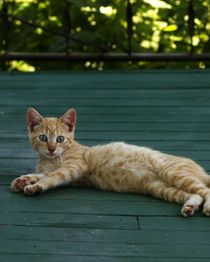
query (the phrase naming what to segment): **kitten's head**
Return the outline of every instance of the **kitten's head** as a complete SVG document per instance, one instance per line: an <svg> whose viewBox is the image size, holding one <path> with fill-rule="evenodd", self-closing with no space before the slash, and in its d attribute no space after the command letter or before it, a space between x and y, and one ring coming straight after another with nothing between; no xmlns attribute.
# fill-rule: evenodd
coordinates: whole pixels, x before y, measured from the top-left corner
<svg viewBox="0 0 210 262"><path fill-rule="evenodd" d="M53 159L60 156L67 150L68 150L74 138L74 132L76 124L76 111L73 109L69 109L63 116L59 118L43 117L33 108L29 108L27 112L27 124L29 133L29 137L33 148L36 151L41 155L49 159Z"/></svg>

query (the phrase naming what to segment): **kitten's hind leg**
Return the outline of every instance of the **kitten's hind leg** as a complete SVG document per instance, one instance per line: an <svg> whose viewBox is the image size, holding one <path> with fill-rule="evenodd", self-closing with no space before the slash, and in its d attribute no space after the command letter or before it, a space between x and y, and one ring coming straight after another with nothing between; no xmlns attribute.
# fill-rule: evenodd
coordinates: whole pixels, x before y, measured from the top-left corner
<svg viewBox="0 0 210 262"><path fill-rule="evenodd" d="M180 204L184 204L181 211L181 214L186 217L191 216L198 210L203 201L203 198L196 194L192 194L185 191L169 185L166 183L160 180L155 180L157 181L150 182L150 183L147 187L147 193L157 198L165 200L171 202L175 202Z"/></svg>
<svg viewBox="0 0 210 262"><path fill-rule="evenodd" d="M170 184L173 185L173 184L179 188L184 190L192 194L195 194L200 196L205 202L203 208L203 212L206 216L210 216L210 188L200 179L194 175L195 176L190 175L186 173L179 173L171 179Z"/></svg>
<svg viewBox="0 0 210 262"><path fill-rule="evenodd" d="M23 175L19 177L18 177L11 182L10 189L14 192L18 192L23 191L26 186L34 184L39 181L39 180L45 176L44 174L29 174L27 175Z"/></svg>

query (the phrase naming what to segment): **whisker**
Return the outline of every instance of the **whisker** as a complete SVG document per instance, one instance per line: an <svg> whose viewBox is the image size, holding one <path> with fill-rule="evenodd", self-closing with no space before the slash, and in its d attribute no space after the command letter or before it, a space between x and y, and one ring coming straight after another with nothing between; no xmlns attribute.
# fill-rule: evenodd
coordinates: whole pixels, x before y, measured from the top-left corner
<svg viewBox="0 0 210 262"><path fill-rule="evenodd" d="M64 163L61 153L59 155L62 168Z"/></svg>

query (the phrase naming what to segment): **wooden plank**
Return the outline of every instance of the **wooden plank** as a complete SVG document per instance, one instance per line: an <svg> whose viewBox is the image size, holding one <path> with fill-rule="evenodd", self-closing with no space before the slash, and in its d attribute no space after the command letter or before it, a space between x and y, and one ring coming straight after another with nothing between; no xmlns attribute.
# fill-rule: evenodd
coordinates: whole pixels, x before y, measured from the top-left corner
<svg viewBox="0 0 210 262"><path fill-rule="evenodd" d="M198 246L203 245L209 243L209 232L195 232L193 238L193 232L187 231L183 233L183 231L177 231L177 235L172 231L154 231L154 235L151 231L140 231L130 230L96 229L65 228L47 227L36 227L17 226L19 227L11 226L3 226L2 229L2 240L33 240L48 241L52 240L61 241L81 242L81 245L85 245L84 241L85 242L100 243L133 243L145 245L152 244L164 244L179 245L186 244L188 239L192 239L191 244L193 245L197 244L197 237L201 240ZM44 232L48 232L47 234Z"/></svg>
<svg viewBox="0 0 210 262"><path fill-rule="evenodd" d="M93 100L92 104L89 103L90 99L83 101L79 101L79 105L77 102L73 103L66 103L66 106L59 105L56 101L56 105L52 106L53 101L48 99L49 106L46 106L47 102L43 105L36 103L28 103L28 100L25 101L25 105L21 105L22 101L20 98L20 101L15 100L20 104L8 109L6 105L1 105L0 114L1 119L5 120L9 117L16 115L15 121L17 122L20 120L25 120L26 114L28 107L35 106L39 112L45 116L61 117L70 107L74 107L77 111L78 115L78 120L82 117L92 116L101 114L102 115L107 115L112 116L112 114L115 116L124 114L126 117L131 115L136 116L153 113L166 115L169 114L189 114L196 113L209 114L209 106L188 106L184 105L178 106L177 104L168 106L166 105L154 105L152 99L148 105L141 105L139 99L135 97L135 100L119 99L117 103L115 98L111 102L110 99L104 99L101 101ZM136 122L131 123L134 125L140 123L137 117ZM182 123L182 125L187 124L193 124L191 121L186 123ZM122 119L119 119L119 124L127 122L122 122ZM91 122L94 121L91 119L87 119ZM155 123L150 123L148 120L147 122L151 124L157 124ZM12 103L15 101L7 101ZM165 111L167 107L167 112ZM93 101L97 101L96 103Z"/></svg>
<svg viewBox="0 0 210 262"><path fill-rule="evenodd" d="M14 225L13 229L16 234L20 226L26 226L29 228L33 228L38 226L42 227L59 228L75 228L104 229L115 229L128 230L129 232L133 230L138 230L138 222L136 217L132 216L123 216L89 215L74 214L62 213L57 214L51 213L44 213L22 212L4 212L0 218L0 224L4 226L1 231L1 239L5 237L10 237L8 230L8 226L11 230L11 226ZM31 234L32 239L36 239L38 235ZM41 233L41 236L40 240L46 239ZM78 234L78 230L75 231L76 237ZM45 230L40 229L39 232L40 233ZM16 236L20 237L19 232ZM7 230L5 232L4 230L6 226ZM20 239L23 239L22 235ZM15 238L15 233L13 237ZM50 240L49 238L45 240ZM15 228L18 226L18 229Z"/></svg>
<svg viewBox="0 0 210 262"><path fill-rule="evenodd" d="M84 200L91 201L95 200L100 201L115 201L134 202L151 202L158 201L154 199L154 198L142 195L136 194L123 193L113 192L109 192L95 189L87 188L81 188L66 186L67 187L62 187L55 189L57 190L48 191L46 197L51 201L55 199L60 200L68 200L69 202L73 200ZM22 193L13 193L9 192L9 188L6 186L0 186L0 198L2 199L6 198L12 202L16 202L19 198L22 199L22 196L17 196Z"/></svg>
<svg viewBox="0 0 210 262"><path fill-rule="evenodd" d="M85 114L80 115L78 120L78 124L82 122L86 122L90 119L92 121L88 124L93 124L97 122L106 124L119 122L122 123L134 123L132 122L141 123L153 122L156 123L165 124L174 122L177 123L209 123L209 112L199 111L199 110L192 112L190 110L186 112L176 112L176 110L170 111L165 109L162 113L154 110L141 115L133 114L123 115L125 114L116 114L106 113L102 114L100 113L96 113L91 115L89 114L85 115ZM3 125L8 125L13 122L8 121L8 117L5 115L0 115L0 119ZM17 116L15 121L22 121L23 126L25 126L25 117L22 116L20 117Z"/></svg>
<svg viewBox="0 0 210 262"><path fill-rule="evenodd" d="M72 200L77 201L83 201L84 199L87 201L95 201L103 203L103 201L108 202L108 201L119 202L123 202L129 205L130 201L131 202L139 204L143 202L147 202L156 204L159 203L161 204L163 201L154 198L150 196L139 194L126 193L112 192L104 191L96 189L84 188L79 188L69 186L57 188L55 190L49 191L45 193L44 198L49 201L59 200L61 201L65 200L66 202L69 201L69 204ZM21 200L24 198L28 199L28 196L20 195L23 193L10 193L8 186L0 186L0 196L2 200L6 198L8 201L15 202ZM42 195L38 197L42 199ZM32 211L29 213L33 213Z"/></svg>
<svg viewBox="0 0 210 262"><path fill-rule="evenodd" d="M38 83L40 87L49 88L57 88L59 83L59 88L67 87L73 85L76 87L83 86L81 87L87 86L85 87L94 86L100 88L103 86L110 86L115 89L120 88L136 87L137 88L141 87L150 88L158 88L162 89L169 88L191 88L209 88L209 70L198 70L200 71L193 70L185 71L185 72L176 70L172 71L148 71L128 72L123 72L123 74L120 72L105 72L99 73L95 72L91 73L90 72L74 73L63 74L61 73L53 75L51 73L49 82L49 73L39 74L41 73L25 74L7 74L0 75L0 87L10 85L18 87L18 83L19 85L25 88L31 87L36 88Z"/></svg>
<svg viewBox="0 0 210 262"><path fill-rule="evenodd" d="M19 240L17 243L17 240L4 240L0 247L0 252L4 254L11 253L15 253L19 254L23 253L28 254L56 254L81 255L85 255L110 256L115 257L122 256L137 257L135 256L144 257L148 257L153 258L157 257L161 258L174 257L189 258L193 257L200 258L210 258L209 249L209 243L197 246L193 246L189 244L182 245L182 252L179 252L180 244L175 245L165 244L166 245L158 244L153 245L141 243L142 244L114 243L99 243L85 242L85 244L76 242L71 242L57 241L51 240L50 242L33 240Z"/></svg>
<svg viewBox="0 0 210 262"><path fill-rule="evenodd" d="M103 98L99 99L89 98L72 98L69 94L69 97L67 94L65 98L61 98L63 107L59 106L58 99L53 97L43 100L40 98L26 98L18 99L15 97L8 98L8 97L4 98L4 97L0 98L0 106L7 106L8 104L12 104L19 107L27 107L32 106L37 108L41 108L48 107L54 105L55 108L59 108L63 111L68 109L70 107L80 108L86 104L93 106L91 107L96 107L96 109L100 109L100 106L107 107L107 111L110 106L117 108L123 106L127 109L134 107L141 106L152 108L152 107L157 106L163 107L168 106L169 108L177 106L186 106L193 107L194 103L196 108L200 108L200 107L204 106L208 107L209 99L208 97L203 97L202 99L196 98L195 99L189 98L182 99L178 98L168 98L158 99L152 98L146 99L138 97L131 98L129 99L120 97L116 98ZM45 92L42 96L46 96Z"/></svg>
<svg viewBox="0 0 210 262"><path fill-rule="evenodd" d="M174 235L178 231L182 232L183 236L184 236L186 231L197 232L195 231L200 231L201 233L210 231L210 219L207 217L193 217L193 219L186 219L182 217L146 217L142 216L140 217L139 218L140 228L141 230L152 231L159 230L164 232L170 230L174 231ZM199 242L201 240L200 238L196 240ZM194 241L190 237L190 241Z"/></svg>
<svg viewBox="0 0 210 262"><path fill-rule="evenodd" d="M177 230L171 230L163 231L165 230L142 231L138 230L118 229L109 229L79 228L63 227L59 227L19 226L5 225L1 227L1 236L2 240L25 240L48 241L64 241L79 242L83 245L85 245L85 242L100 243L127 243L129 244L134 243L142 245L160 244L181 245L186 245L190 239L190 244L195 245L197 244L199 248L202 245L209 244L209 231L203 231L191 230L187 231ZM200 240L198 244L198 239Z"/></svg>
<svg viewBox="0 0 210 262"><path fill-rule="evenodd" d="M79 189L74 189L68 188L64 189L63 194L59 195L62 189L58 189L56 194L56 190L39 196L29 197L26 196L21 193L10 193L9 188L1 187L0 188L5 194L1 194L2 202L1 209L4 213L13 212L21 212L52 213L56 214L60 213L65 214L76 214L107 215L113 215L118 216L124 215L128 216L147 215L170 215L175 216L180 215L181 206L152 198L152 197L140 195L131 195L126 198L126 194L104 192L96 190ZM77 194L81 194L83 197L77 197ZM10 205L11 201L13 205ZM67 196L69 192L69 197Z"/></svg>
<svg viewBox="0 0 210 262"><path fill-rule="evenodd" d="M178 88L172 89L173 88L162 90L159 88L151 89L139 87L131 88L133 87L119 89L115 89L111 86L104 88L94 88L90 86L88 89L85 86L81 87L70 85L71 86L59 88L59 93L57 89L50 89L50 96L58 97L58 99L66 99L67 96L78 99L99 99L106 98L104 99L121 98L127 98L129 99L138 97L143 100L146 99L151 99L155 98L160 99L167 99L165 98L176 99L192 99L192 98L196 100L201 99L204 101L210 97L210 92L209 88L191 89L187 89L183 88L180 90L176 89ZM3 87L1 87L1 98L17 98L17 100L27 98L43 98L43 94L49 92L49 89L43 91L43 87L38 85L36 88L32 87L24 88L26 87L19 86L17 90L14 90L14 87L10 85Z"/></svg>
<svg viewBox="0 0 210 262"><path fill-rule="evenodd" d="M133 123L121 122L109 123L109 125L99 122L95 123L91 121L85 121L81 122L78 118L78 123L77 127L76 132L89 132L91 133L97 131L102 133L102 134L108 131L116 132L120 132L124 130L128 132L140 132L153 131L160 132L165 131L172 132L170 131L176 132L174 131L187 132L191 131L197 132L201 132L210 130L210 122L202 123L190 123L192 122L184 123L173 123L175 122L165 124L157 123L143 123L137 122ZM25 118L25 112L24 112L20 121L13 121L9 124L12 116L7 115L9 119L2 122L2 126L5 125L4 128L0 130L0 134L5 135L10 134L11 138L15 138L21 135L25 135L27 138L27 130ZM9 128L14 126L16 127L15 134L13 129ZM5 124L8 123L8 125Z"/></svg>
<svg viewBox="0 0 210 262"><path fill-rule="evenodd" d="M17 194L16 201L13 202L12 207L10 204L10 200L5 198L3 206L1 207L2 211L7 212L23 212L27 211L32 212L38 212L42 213L46 212L47 207L47 212L54 213L82 214L103 215L113 215L136 216L144 215L153 216L179 216L181 211L181 206L176 204L158 200L145 202L146 201L141 201L141 196L139 196L139 202L127 201L125 205L125 201L113 201L110 206L110 200L99 201L95 200L90 201L88 200L60 200L54 199L52 203L51 199L45 194L38 196L28 197L21 194ZM82 189L80 189L81 193L82 195ZM96 198L97 200L97 193Z"/></svg>
<svg viewBox="0 0 210 262"><path fill-rule="evenodd" d="M142 256L136 257L130 257L120 256L116 257L106 256L89 256L85 255L85 256L80 255L74 256L76 255L72 255L58 254L60 255L52 254L54 255L48 254L15 254L1 254L1 257L4 262L18 261L25 262L29 262L27 261L34 262L56 262L60 261L65 262L69 262L70 260L76 262L91 262L95 261L112 262L137 262L141 261L148 262L154 262L154 258L156 262L205 262L209 261L209 258L200 258L202 257L197 258L193 257L187 258L179 258L181 257L175 258L168 257L166 258L160 258L154 257L156 258L140 257Z"/></svg>
<svg viewBox="0 0 210 262"><path fill-rule="evenodd" d="M35 171L35 167L36 163L35 159L30 159L22 161L19 160L21 159L14 159L10 158L7 162L5 159L0 159L0 164L1 168L0 173L2 175L16 175L16 176L20 174L26 173L30 173Z"/></svg>

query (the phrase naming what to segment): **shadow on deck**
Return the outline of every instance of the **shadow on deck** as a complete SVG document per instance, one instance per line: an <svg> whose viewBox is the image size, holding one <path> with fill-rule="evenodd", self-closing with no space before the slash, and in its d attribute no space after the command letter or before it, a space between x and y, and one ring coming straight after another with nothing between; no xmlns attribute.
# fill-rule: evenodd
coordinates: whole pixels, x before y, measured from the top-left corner
<svg viewBox="0 0 210 262"><path fill-rule="evenodd" d="M51 262L64 261L82 262L103 261L135 262L144 261L186 261L210 261L210 218L205 217L200 213L194 217L186 219L181 217L179 205L168 203L145 196L105 192L81 188L74 189L66 187L55 190L40 196L30 197L10 192L8 187L11 180L17 176L33 172L35 167L35 155L32 151L28 141L25 123L25 112L29 106L33 106L45 115L53 115L57 116L64 113L69 107L75 107L78 112L78 121L76 139L87 145L92 145L114 141L125 141L129 143L151 147L169 153L190 157L202 165L206 170L210 170L210 71L158 71L91 73L78 73L0 74L0 130L1 134L0 147L0 195L1 199L0 232L0 257L2 262L21 261L47 261Z"/></svg>

